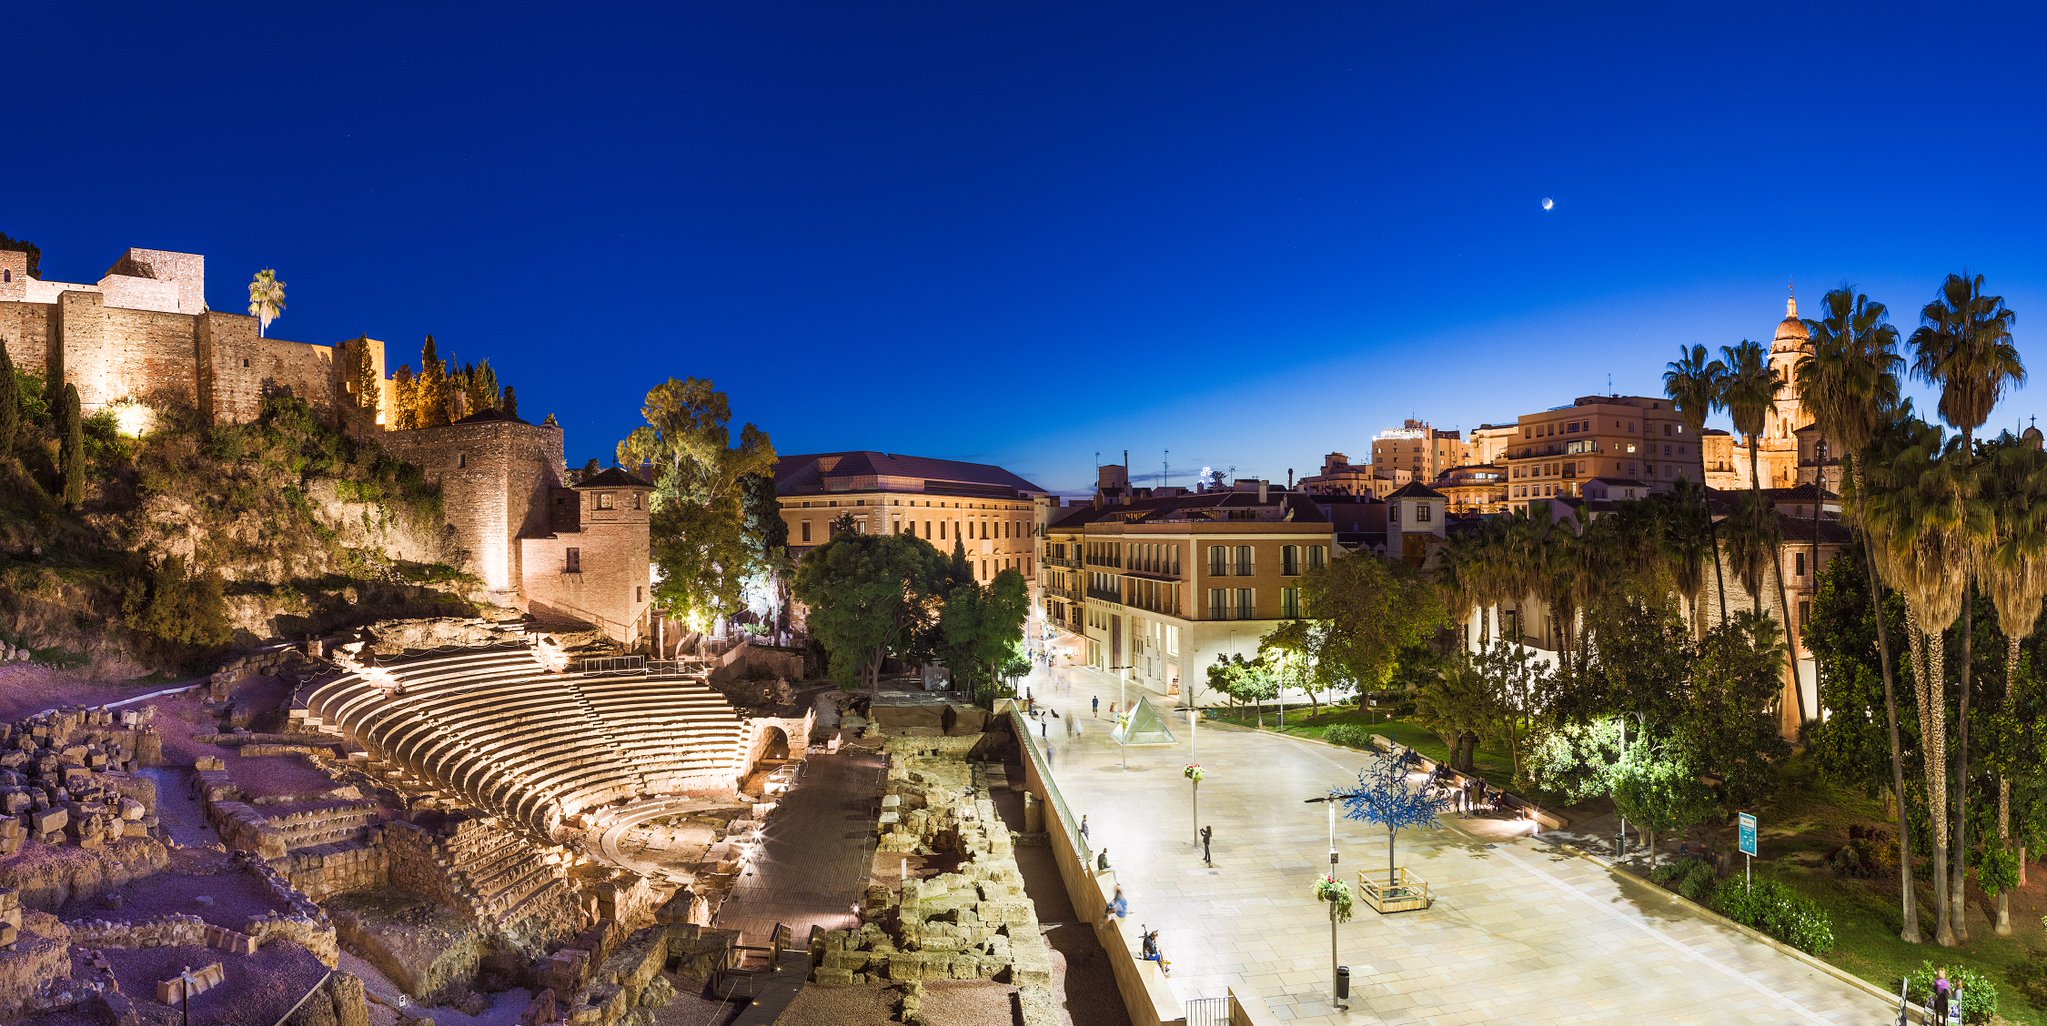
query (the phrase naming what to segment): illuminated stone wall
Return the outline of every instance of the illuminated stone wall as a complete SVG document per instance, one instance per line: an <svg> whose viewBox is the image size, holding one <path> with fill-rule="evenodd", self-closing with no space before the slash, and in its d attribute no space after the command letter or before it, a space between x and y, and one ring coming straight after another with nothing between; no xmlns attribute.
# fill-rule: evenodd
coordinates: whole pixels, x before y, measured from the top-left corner
<svg viewBox="0 0 2047 1026"><path fill-rule="evenodd" d="M520 538L552 535L549 510L553 490L563 486L563 435L559 428L531 425L514 419L486 418L439 427L386 433L383 444L397 457L422 468L427 480L442 487L446 521L455 527L458 545L469 553L466 569L478 575L492 591L512 593L522 580Z"/></svg>
<svg viewBox="0 0 2047 1026"><path fill-rule="evenodd" d="M338 347L260 337L255 317L204 309L204 258L198 255L131 249L97 285L53 282L27 278L23 253L0 253L0 342L19 368L77 386L83 408L90 413L126 399L190 405L217 422L247 422L259 414L264 396L285 393L303 399L317 410L331 412L350 400L336 357L346 346L365 345L381 381L385 366L383 342L367 339ZM376 396L379 423L391 397L387 383Z"/></svg>

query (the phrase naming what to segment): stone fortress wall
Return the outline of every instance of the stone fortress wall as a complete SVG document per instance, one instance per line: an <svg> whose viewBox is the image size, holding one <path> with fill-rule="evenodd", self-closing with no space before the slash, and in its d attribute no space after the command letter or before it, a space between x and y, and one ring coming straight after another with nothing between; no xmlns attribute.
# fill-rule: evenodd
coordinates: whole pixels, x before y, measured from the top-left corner
<svg viewBox="0 0 2047 1026"><path fill-rule="evenodd" d="M78 387L83 408L91 413L128 400L167 400L189 405L217 423L254 420L266 394L291 394L326 413L350 402L340 357L356 346L364 347L382 385L375 405L377 422L383 423L391 400L383 341L365 338L330 346L259 336L257 318L206 309L204 297L204 256L132 247L97 284L41 281L26 275L26 254L0 251L0 340L17 366Z"/></svg>
<svg viewBox="0 0 2047 1026"><path fill-rule="evenodd" d="M87 414L135 401L146 408L168 402L191 407L216 424L254 421L268 395L289 394L330 416L355 403L345 371L360 346L379 382L373 422L387 425L394 400L383 341L364 337L329 346L259 336L257 318L206 309L203 255L130 248L95 285L29 278L24 253L0 250L0 343L18 367L77 387ZM626 482L601 510L598 496L567 487L562 430L487 411L453 425L383 433L382 443L395 456L420 467L442 490L446 522L454 528L464 570L476 575L499 601L545 618L587 621L623 645L638 644L651 600L651 565L645 495L633 501Z"/></svg>

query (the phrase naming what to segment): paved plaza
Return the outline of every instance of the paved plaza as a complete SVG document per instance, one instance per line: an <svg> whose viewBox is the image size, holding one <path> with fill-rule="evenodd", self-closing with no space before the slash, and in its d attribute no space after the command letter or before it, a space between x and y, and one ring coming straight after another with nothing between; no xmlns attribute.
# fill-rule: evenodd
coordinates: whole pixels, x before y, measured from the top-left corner
<svg viewBox="0 0 2047 1026"><path fill-rule="evenodd" d="M1207 776L1200 788L1201 820L1215 829L1214 869L1203 867L1194 839L1189 783L1180 770L1191 759L1184 713L1173 716L1176 745L1129 749L1127 771L1109 734L1108 704L1118 700L1115 680L1092 670L1035 671L1027 683L1036 699L1086 727L1076 740L1061 720L1049 723L1054 775L1073 814L1088 814L1093 845L1105 848L1130 903L1129 921L1159 930L1175 993L1183 1000L1224 995L1238 981L1254 987L1280 1019L1308 1023L1631 1023L1872 1024L1893 1022L1895 1006L1728 927L1675 896L1497 821L1448 819L1444 830L1402 832L1398 861L1427 878L1439 897L1430 910L1381 917L1359 901L1356 919L1339 927L1338 953L1355 975L1349 1011L1331 1008L1329 918L1311 888L1327 864L1328 830L1325 807L1302 802L1354 781L1361 756L1285 736L1204 723L1194 741ZM1385 831L1338 821L1342 879L1387 866ZM1090 719L1089 698L1101 696L1103 717Z"/></svg>

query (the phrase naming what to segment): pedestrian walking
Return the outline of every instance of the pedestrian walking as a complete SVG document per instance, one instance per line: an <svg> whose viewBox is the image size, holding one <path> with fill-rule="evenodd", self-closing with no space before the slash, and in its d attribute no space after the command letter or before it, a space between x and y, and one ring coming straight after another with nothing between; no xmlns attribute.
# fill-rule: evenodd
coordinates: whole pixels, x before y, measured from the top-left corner
<svg viewBox="0 0 2047 1026"><path fill-rule="evenodd" d="M1078 830L1078 833L1082 840L1087 840L1089 837L1089 831L1088 814L1083 814Z"/></svg>
<svg viewBox="0 0 2047 1026"><path fill-rule="evenodd" d="M1074 721L1065 721L1065 729L1066 735L1070 738L1074 735L1075 731Z"/></svg>
<svg viewBox="0 0 2047 1026"><path fill-rule="evenodd" d="M1098 718L1100 709L1100 699L1098 695L1091 698L1091 713L1093 717Z"/></svg>
<svg viewBox="0 0 2047 1026"><path fill-rule="evenodd" d="M1041 718L1039 720L1041 731L1041 739L1048 739L1048 724L1045 719Z"/></svg>

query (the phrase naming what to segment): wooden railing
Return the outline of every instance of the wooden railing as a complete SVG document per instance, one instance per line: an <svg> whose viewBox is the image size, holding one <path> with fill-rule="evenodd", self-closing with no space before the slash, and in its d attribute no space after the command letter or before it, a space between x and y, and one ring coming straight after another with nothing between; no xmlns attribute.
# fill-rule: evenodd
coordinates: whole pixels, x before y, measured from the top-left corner
<svg viewBox="0 0 2047 1026"><path fill-rule="evenodd" d="M1412 876L1405 867L1396 867L1390 876L1384 872L1361 870L1357 873L1359 893L1374 910L1383 914L1425 909L1433 903L1433 896L1426 881L1417 876Z"/></svg>

